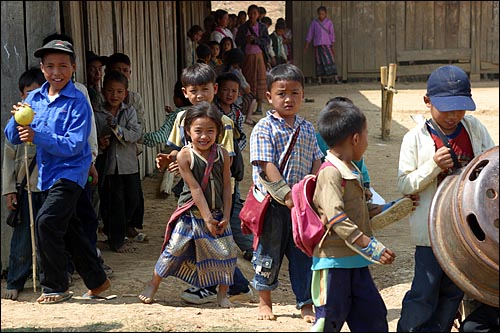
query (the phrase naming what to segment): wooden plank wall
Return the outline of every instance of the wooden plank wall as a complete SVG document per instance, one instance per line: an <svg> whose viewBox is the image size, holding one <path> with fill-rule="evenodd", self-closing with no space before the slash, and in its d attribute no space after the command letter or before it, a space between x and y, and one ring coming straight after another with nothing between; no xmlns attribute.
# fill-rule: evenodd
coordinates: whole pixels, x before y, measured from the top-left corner
<svg viewBox="0 0 500 333"><path fill-rule="evenodd" d="M287 1L286 6L292 6L293 17L286 20L292 24L291 26L293 37L293 49L294 63L301 68L306 78L315 77L314 56L314 49L312 43L307 51L304 52L305 41L309 27L313 19L317 18L317 8L324 5L327 9L327 16L333 23L336 37L335 48L335 56L338 74L342 73L342 60L343 54L341 45L343 45L343 30L341 20L341 9L343 1Z"/></svg>
<svg viewBox="0 0 500 333"><path fill-rule="evenodd" d="M313 50L309 50L304 54L305 37L311 20L317 16L316 10L321 4L327 8L329 18L333 21L336 35L335 56L338 72L343 79L356 78L367 78L376 79L379 75L379 67L393 62L398 63L398 77L404 76L425 75L445 63L452 63L461 67L468 72L473 80L479 80L481 73L499 73L499 21L499 1L328 1L286 1L287 13L293 13L293 18L287 17L287 21L292 23L294 63L301 67L308 81L315 76Z"/></svg>
<svg viewBox="0 0 500 333"><path fill-rule="evenodd" d="M396 13L400 17L399 22L404 21L405 29L398 30L398 39L396 57L398 64L398 76L411 75L420 75L428 73L444 63L451 62L461 67L468 72L471 72L471 2L467 1L425 1L419 2L407 1L398 3Z"/></svg>
<svg viewBox="0 0 500 333"><path fill-rule="evenodd" d="M89 49L101 55L110 55L115 52L121 52L127 54L130 58L132 71L129 89L141 93L145 112L145 132L157 130L163 123L165 118L164 108L166 104L173 105L173 88L177 78L176 35L176 27L175 2L151 1L147 2L125 1L101 1L99 2L85 2L86 10L87 28L85 32ZM159 146L154 148L145 147L139 158L141 167L141 177L147 174L151 174L155 169L155 156L163 147Z"/></svg>
<svg viewBox="0 0 500 333"><path fill-rule="evenodd" d="M18 80L21 74L30 67L39 65L39 59L34 57L34 51L41 46L45 37L56 32L61 32L59 7L57 2L49 1L1 1L1 38L2 42L1 71L1 128L3 129L11 116L9 112L14 104L20 100L20 94L18 88ZM12 228L6 225L5 221L8 211L3 197L0 204L1 208L0 228L1 232L1 266L3 271L8 265L8 256L10 252L10 240L12 233ZM0 153L3 159L5 137L2 133L0 143Z"/></svg>
<svg viewBox="0 0 500 333"><path fill-rule="evenodd" d="M494 72L498 73L499 55L499 1L480 1L481 8L480 29L480 51L481 55L480 64L480 68L481 72Z"/></svg>
<svg viewBox="0 0 500 333"><path fill-rule="evenodd" d="M387 65L387 33L386 29L387 13L385 3L381 1L373 2L348 2L345 4L348 18L344 32L345 37L347 41L345 44L347 48L347 57L348 61L347 66L349 77L365 77L367 72L374 73L379 72L380 66Z"/></svg>
<svg viewBox="0 0 500 333"><path fill-rule="evenodd" d="M186 49L187 31L194 25L199 25L204 29L204 21L205 17L209 15L210 11L210 6L208 1L178 1L179 9L182 16L181 22L179 22L180 36L180 46L182 51ZM184 68L186 66L185 61L185 56L178 60L181 62L181 68ZM184 54L183 52L180 54Z"/></svg>

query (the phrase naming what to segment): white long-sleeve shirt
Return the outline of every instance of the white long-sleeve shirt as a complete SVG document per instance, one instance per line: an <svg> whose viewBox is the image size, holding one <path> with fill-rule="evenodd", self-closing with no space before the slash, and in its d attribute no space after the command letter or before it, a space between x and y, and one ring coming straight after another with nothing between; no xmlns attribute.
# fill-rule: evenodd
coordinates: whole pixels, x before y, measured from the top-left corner
<svg viewBox="0 0 500 333"><path fill-rule="evenodd" d="M428 227L428 216L431 203L437 188L437 177L443 170L434 162L433 157L436 151L434 142L426 127L425 122L423 122L405 134L401 145L398 172L398 190L404 194L419 194L420 198L419 204L409 218L411 238L417 246L430 246L430 241ZM477 156L495 145L486 127L475 117L468 115L463 118L462 123L470 138L474 156Z"/></svg>

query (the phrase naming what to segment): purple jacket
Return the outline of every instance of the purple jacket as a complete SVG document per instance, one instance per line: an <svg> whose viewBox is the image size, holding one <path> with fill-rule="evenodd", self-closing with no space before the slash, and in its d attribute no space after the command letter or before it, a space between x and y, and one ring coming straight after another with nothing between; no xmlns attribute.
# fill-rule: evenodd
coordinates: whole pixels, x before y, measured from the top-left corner
<svg viewBox="0 0 500 333"><path fill-rule="evenodd" d="M313 46L326 45L330 46L335 42L335 38L334 27L332 21L327 18L325 18L321 23L318 19L314 19L311 23L306 38L306 42L313 42Z"/></svg>

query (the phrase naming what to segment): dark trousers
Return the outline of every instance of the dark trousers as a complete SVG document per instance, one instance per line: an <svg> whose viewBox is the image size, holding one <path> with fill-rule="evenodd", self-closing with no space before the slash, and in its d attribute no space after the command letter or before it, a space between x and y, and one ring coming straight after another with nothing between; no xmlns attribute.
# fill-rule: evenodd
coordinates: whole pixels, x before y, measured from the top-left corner
<svg viewBox="0 0 500 333"><path fill-rule="evenodd" d="M499 316L499 307L494 307L486 304L482 304L464 319L460 327L460 332L499 332L500 325Z"/></svg>
<svg viewBox="0 0 500 333"><path fill-rule="evenodd" d="M398 332L450 332L461 301L464 294L443 271L430 246L417 246L415 252L415 262L414 275L411 288L405 295L402 302L401 316L396 327Z"/></svg>
<svg viewBox="0 0 500 333"><path fill-rule="evenodd" d="M144 209L144 198L141 181L139 172L138 172L134 178L135 183L136 182L135 188L137 188L137 202L136 209L135 209L129 222L127 227L132 227L138 229L143 229Z"/></svg>
<svg viewBox="0 0 500 333"><path fill-rule="evenodd" d="M139 200L139 189L137 180L139 173L123 175L114 174L106 176L104 190L100 193L101 201L101 208L106 212L102 214L104 225L104 231L108 238L110 248L115 251L119 249L124 243L126 234L126 230L137 207ZM107 198L103 201L103 197Z"/></svg>
<svg viewBox="0 0 500 333"><path fill-rule="evenodd" d="M77 183L64 179L60 179L48 190L44 192L45 200L36 218L38 256L40 268L40 282L43 293L58 292L65 292L68 288L68 280L67 276L68 260L65 250L71 255L76 269L89 289L96 289L106 281L106 275L98 260L95 248L91 244L84 232L80 221L76 216L76 208L82 189Z"/></svg>
<svg viewBox="0 0 500 333"><path fill-rule="evenodd" d="M19 291L24 289L24 286L28 278L32 272L32 251L31 234L28 193L26 191L19 202L20 216L20 223L13 228L13 232L10 247L9 262L7 278L7 289L13 290L14 289ZM40 207L42 206L44 199L43 193L39 192L32 192L33 218L36 217Z"/></svg>
<svg viewBox="0 0 500 333"><path fill-rule="evenodd" d="M98 221L97 216L94 209L92 195L92 191L90 183L86 183L86 185L81 193L77 203L76 211L76 215L80 221L85 235L86 235L91 243L92 247L96 250ZM70 254L68 253L69 258L68 269L68 273L74 274L75 268ZM96 253L97 256L97 250Z"/></svg>
<svg viewBox="0 0 500 333"><path fill-rule="evenodd" d="M324 320L323 332L339 332L346 321L351 332L388 332L387 311L385 304L374 283L368 267L344 269L340 268L322 270L329 273L327 275L326 291L316 290L313 293L314 299L323 298L318 296L324 291L325 295L326 303L322 305L315 305L316 317L316 322Z"/></svg>
<svg viewBox="0 0 500 333"><path fill-rule="evenodd" d="M232 198L232 204L230 220L230 224L233 235L235 242L242 252L249 250L253 252L253 235L246 235L242 233L241 226L241 221L239 218L239 214L241 210L242 206L240 199L239 182L236 182L234 192Z"/></svg>
<svg viewBox="0 0 500 333"><path fill-rule="evenodd" d="M83 228L85 233L89 239L91 243L94 248L96 247L97 237L98 220L93 204L92 191L90 183L87 182L78 200L76 210L76 214L82 223Z"/></svg>

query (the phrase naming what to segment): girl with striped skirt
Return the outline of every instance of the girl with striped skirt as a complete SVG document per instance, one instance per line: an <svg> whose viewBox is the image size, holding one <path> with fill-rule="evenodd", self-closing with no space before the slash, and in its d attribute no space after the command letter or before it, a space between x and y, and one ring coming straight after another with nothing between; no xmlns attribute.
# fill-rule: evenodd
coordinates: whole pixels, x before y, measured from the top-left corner
<svg viewBox="0 0 500 333"><path fill-rule="evenodd" d="M155 266L153 277L139 297L143 303L152 303L156 292L163 278L173 276L199 288L219 285L217 296L218 305L227 308L233 306L227 297L227 290L233 283L233 275L237 259L237 247L234 241L229 223L231 204L230 159L227 151L216 143L217 138L223 127L220 112L208 102L202 102L187 109L185 116L185 128L186 136L190 142L178 153L177 158L180 174L184 181L184 188L178 200L178 207L168 222L161 254Z"/></svg>
<svg viewBox="0 0 500 333"><path fill-rule="evenodd" d="M335 81L338 85L341 82L338 77L334 56L334 51L335 35L333 23L326 17L327 13L326 7L321 6L317 9L318 17L311 22L306 38L305 50L307 50L311 42L313 42L315 53L316 75L318 79L318 84L322 84L322 77L334 77Z"/></svg>

